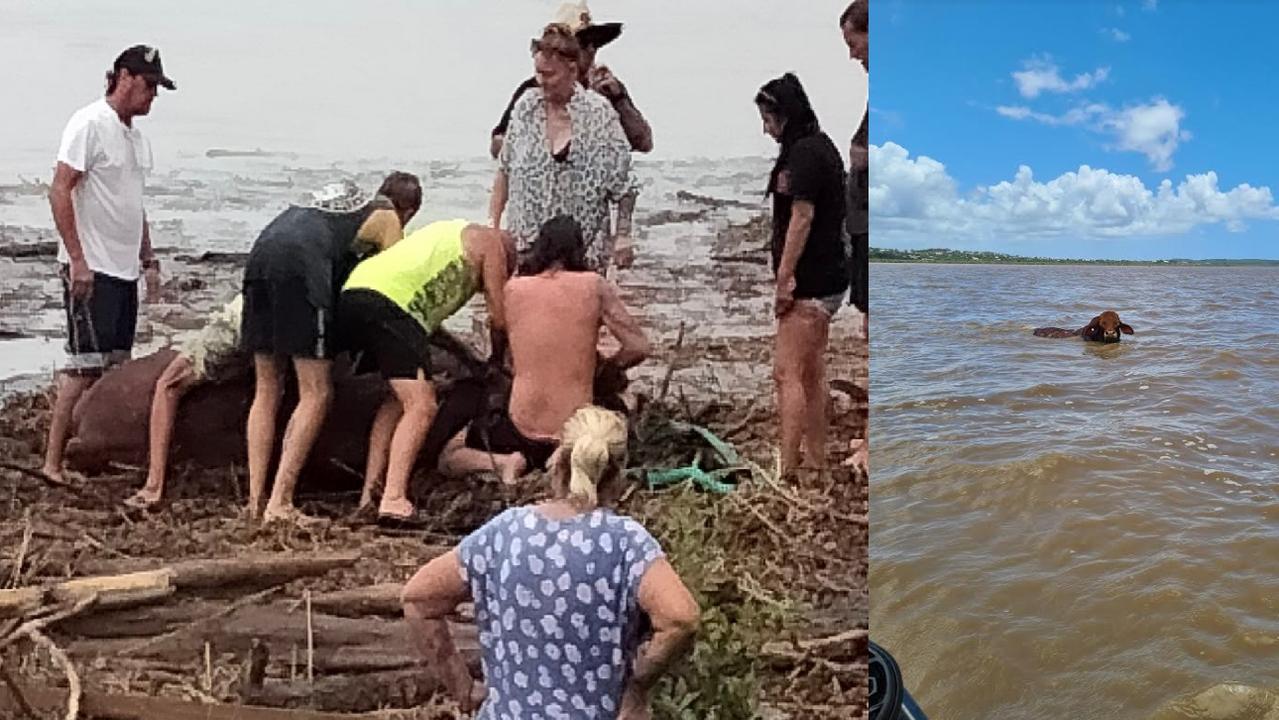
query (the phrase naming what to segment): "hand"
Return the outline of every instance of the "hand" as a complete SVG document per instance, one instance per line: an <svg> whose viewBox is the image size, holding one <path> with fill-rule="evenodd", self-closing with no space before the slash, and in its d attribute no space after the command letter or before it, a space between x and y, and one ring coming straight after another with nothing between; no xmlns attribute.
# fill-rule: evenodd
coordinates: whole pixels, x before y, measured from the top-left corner
<svg viewBox="0 0 1279 720"><path fill-rule="evenodd" d="M780 318L786 315L794 308L795 302L793 294L796 286L796 282L793 276L778 277L775 295L775 317Z"/></svg>
<svg viewBox="0 0 1279 720"><path fill-rule="evenodd" d="M71 297L77 300L83 301L88 299L92 293L94 282L94 275L83 258L70 260L69 279Z"/></svg>
<svg viewBox="0 0 1279 720"><path fill-rule="evenodd" d="M629 235L619 235L615 238L612 258L614 266L620 269L625 269L629 268L633 265L635 256L633 244Z"/></svg>
<svg viewBox="0 0 1279 720"><path fill-rule="evenodd" d="M593 68L590 72L588 78L591 89L599 93L612 102L616 102L625 96L625 90L620 81L614 76L609 68L601 65Z"/></svg>
<svg viewBox="0 0 1279 720"><path fill-rule="evenodd" d="M152 265L144 270L144 274L146 289L145 303L157 303L161 301L163 296L160 270L158 265Z"/></svg>
<svg viewBox="0 0 1279 720"><path fill-rule="evenodd" d="M635 682L630 682L623 695L622 701L617 720L651 720L652 716L649 692L636 686Z"/></svg>
<svg viewBox="0 0 1279 720"><path fill-rule="evenodd" d="M472 679L465 662L458 654L454 653L445 663L444 681L450 695L457 701L463 712L469 713L474 711L479 706L486 692L482 683L478 684Z"/></svg>

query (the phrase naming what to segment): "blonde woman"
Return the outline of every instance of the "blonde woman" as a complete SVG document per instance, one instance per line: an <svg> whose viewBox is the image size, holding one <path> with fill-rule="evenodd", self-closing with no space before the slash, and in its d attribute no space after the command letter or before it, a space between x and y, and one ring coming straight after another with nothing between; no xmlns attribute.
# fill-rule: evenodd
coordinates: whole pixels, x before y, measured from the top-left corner
<svg viewBox="0 0 1279 720"><path fill-rule="evenodd" d="M562 717L637 720L650 717L649 692L666 668L689 650L698 624L699 608L651 535L636 521L610 511L625 486L620 476L626 460L627 426L622 416L590 405L579 409L564 425L561 445L550 461L552 499L539 504L509 509L419 570L402 591L405 614L425 661L445 671L450 690L468 711L479 705L478 718L521 717ZM444 618L466 600L473 600L482 648L483 692L477 692L449 636ZM652 636L641 645L642 615L651 620Z"/></svg>

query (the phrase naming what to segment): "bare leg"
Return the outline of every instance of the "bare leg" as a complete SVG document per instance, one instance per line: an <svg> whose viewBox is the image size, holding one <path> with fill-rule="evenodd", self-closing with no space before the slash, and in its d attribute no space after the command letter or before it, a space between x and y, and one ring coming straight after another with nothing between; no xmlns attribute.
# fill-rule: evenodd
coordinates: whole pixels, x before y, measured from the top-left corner
<svg viewBox="0 0 1279 720"><path fill-rule="evenodd" d="M441 456L439 467L441 472L450 477L464 477L473 473L486 472L497 472L504 484L514 485L527 469L527 461L521 453L498 454L466 447L465 443L466 431L451 439Z"/></svg>
<svg viewBox="0 0 1279 720"><path fill-rule="evenodd" d="M810 304L800 304L795 311L803 314L806 340L800 347L804 350L804 371L803 378L806 407L804 438L804 453L809 466L819 469L826 469L827 455L829 393L826 371L825 353L829 338L830 316L823 310Z"/></svg>
<svg viewBox="0 0 1279 720"><path fill-rule="evenodd" d="M268 503L263 515L264 521L297 516L293 504L294 492L298 478L323 424L331 399L331 360L295 357L293 361L299 384L299 401L288 422L282 445L281 458Z"/></svg>
<svg viewBox="0 0 1279 720"><path fill-rule="evenodd" d="M96 380L97 376L82 376L60 371L57 376L57 391L55 403L53 408L42 473L56 481L63 481L62 465L65 448L71 428L73 410L79 398Z"/></svg>
<svg viewBox="0 0 1279 720"><path fill-rule="evenodd" d="M249 484L249 515L251 519L259 519L262 509L262 500L274 447L275 431L282 390L283 360L267 354L255 354L255 395L249 412L247 429Z"/></svg>
<svg viewBox="0 0 1279 720"><path fill-rule="evenodd" d="M801 443L806 416L806 401L803 382L804 318L797 308L779 319L776 340L774 377L778 393L778 410L781 426L781 464L783 473L789 473L799 465Z"/></svg>
<svg viewBox="0 0 1279 720"><path fill-rule="evenodd" d="M375 417L370 433L367 454L365 479L359 507L363 508L372 504L374 492L384 484L393 433L402 414L400 403L392 392L381 405Z"/></svg>
<svg viewBox="0 0 1279 720"><path fill-rule="evenodd" d="M161 499L164 487L174 423L180 400L198 382L190 359L180 353L170 363L157 381L151 408L149 430L149 471L144 487L127 502L143 506L153 505Z"/></svg>
<svg viewBox="0 0 1279 720"><path fill-rule="evenodd" d="M390 385L403 410L391 439L389 459L385 489L379 508L380 514L398 517L410 517L414 507L407 497L409 478L437 408L435 390L419 369L418 377L414 379L390 379Z"/></svg>

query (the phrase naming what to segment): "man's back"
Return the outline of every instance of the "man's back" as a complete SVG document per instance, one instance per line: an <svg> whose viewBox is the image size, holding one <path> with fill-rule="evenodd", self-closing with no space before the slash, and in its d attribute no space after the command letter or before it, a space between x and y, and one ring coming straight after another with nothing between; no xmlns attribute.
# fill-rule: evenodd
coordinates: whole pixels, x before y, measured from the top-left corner
<svg viewBox="0 0 1279 720"><path fill-rule="evenodd" d="M602 322L600 276L593 272L550 271L539 275L513 278L505 285L508 331L515 375L510 404L511 419L521 432L532 438L550 438L555 436L575 410L591 401L597 354L596 347Z"/></svg>

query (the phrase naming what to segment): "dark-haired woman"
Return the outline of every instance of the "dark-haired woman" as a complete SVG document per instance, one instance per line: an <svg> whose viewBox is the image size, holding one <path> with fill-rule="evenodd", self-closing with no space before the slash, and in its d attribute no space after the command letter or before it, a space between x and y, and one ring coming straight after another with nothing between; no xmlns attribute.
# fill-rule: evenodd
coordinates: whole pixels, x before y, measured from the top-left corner
<svg viewBox="0 0 1279 720"><path fill-rule="evenodd" d="M790 472L800 466L802 444L809 468L825 468L826 454L828 392L824 354L827 346L831 319L842 303L849 286L847 251L842 237L845 208L844 166L838 149L821 128L800 80L789 73L766 83L755 96L765 132L780 144L780 152L769 177L768 192L773 198L772 237L772 264L777 280L775 303L777 326L774 375L777 386L781 433L781 456L783 471Z"/></svg>

